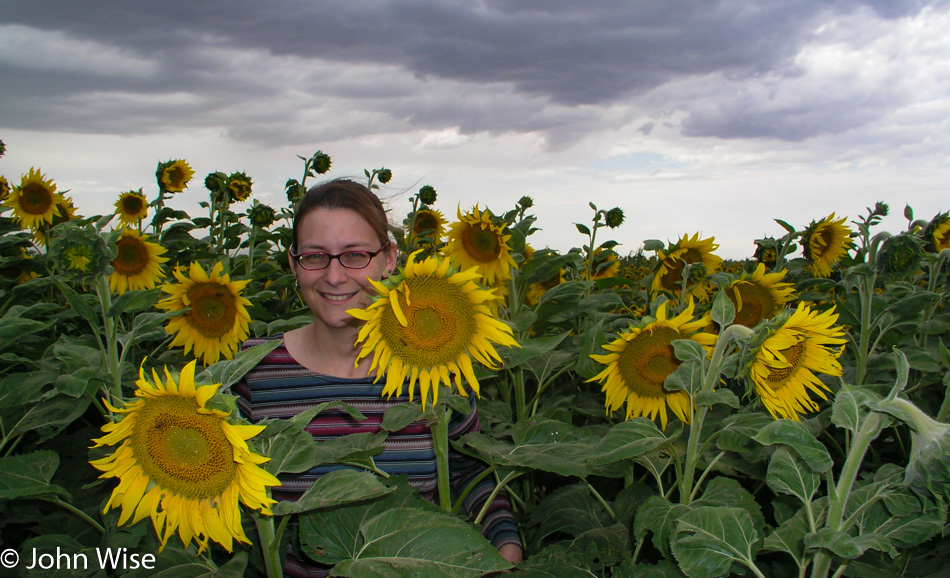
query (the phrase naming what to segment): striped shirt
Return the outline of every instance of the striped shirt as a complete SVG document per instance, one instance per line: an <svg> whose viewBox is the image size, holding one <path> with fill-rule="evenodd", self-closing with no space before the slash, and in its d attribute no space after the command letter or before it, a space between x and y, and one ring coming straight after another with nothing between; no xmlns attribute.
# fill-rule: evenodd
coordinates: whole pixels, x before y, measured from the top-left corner
<svg viewBox="0 0 950 578"><path fill-rule="evenodd" d="M318 414L305 429L319 442L352 433L379 433L384 412L395 405L408 402L408 395L382 397L384 378L374 385L373 378L340 378L316 373L300 365L281 343L231 389L239 396L238 406L242 414L254 423L267 418L288 419L321 403L339 400L358 410L367 418L358 422L341 408L330 408ZM383 443L384 450L373 458L377 468L391 475L407 475L409 483L426 499L433 500L437 489L437 467L432 432L427 424L420 420L390 434ZM495 497L482 521L482 533L497 549L509 543L521 545L506 492L502 491ZM282 487L272 489L272 496L279 500L297 500L321 475L347 466L323 464L300 474L280 474ZM484 464L450 448L449 464L452 489L457 495L486 468ZM471 517L478 513L495 486L493 476L487 476L466 497L462 508ZM473 411L467 415L454 415L449 426L449 440L456 440L468 433L478 431L478 416L472 399ZM288 555L284 570L287 576L326 576L326 569ZM282 339L282 335L272 337L249 339L242 346L242 350L274 339Z"/></svg>

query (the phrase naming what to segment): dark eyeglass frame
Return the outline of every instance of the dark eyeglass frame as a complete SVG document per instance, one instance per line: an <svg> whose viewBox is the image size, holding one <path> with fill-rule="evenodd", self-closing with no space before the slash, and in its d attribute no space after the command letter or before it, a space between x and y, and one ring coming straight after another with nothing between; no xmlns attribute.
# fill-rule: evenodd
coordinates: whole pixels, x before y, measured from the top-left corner
<svg viewBox="0 0 950 578"><path fill-rule="evenodd" d="M295 254L291 252L291 257L297 265L306 270L311 271L322 270L328 268L334 259L338 260L342 267L347 269L358 270L367 268L374 258L389 247L391 243L388 241L375 252L367 251L349 251L339 254L332 254L321 252L314 252ZM357 253L369 256L366 264L360 267L354 267L346 265L341 258L344 255L353 254ZM328 258L326 266L313 268L305 266L301 261L301 258L310 255L323 255Z"/></svg>

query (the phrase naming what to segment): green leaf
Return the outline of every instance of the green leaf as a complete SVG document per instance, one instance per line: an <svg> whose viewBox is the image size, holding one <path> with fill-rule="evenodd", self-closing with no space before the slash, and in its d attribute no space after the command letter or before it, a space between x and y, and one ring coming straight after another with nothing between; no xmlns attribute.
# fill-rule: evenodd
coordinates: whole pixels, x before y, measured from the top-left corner
<svg viewBox="0 0 950 578"><path fill-rule="evenodd" d="M315 461L310 467L326 464L341 464L345 463L371 465L373 456L377 455L383 451L383 444L389 433L385 431L374 433L365 432L350 434L317 442L314 453Z"/></svg>
<svg viewBox="0 0 950 578"><path fill-rule="evenodd" d="M664 387L669 390L673 391L678 390L684 390L693 395L701 390L704 376L702 361L696 359L683 362L664 380ZM677 340L672 343L681 342L690 341L688 340Z"/></svg>
<svg viewBox="0 0 950 578"><path fill-rule="evenodd" d="M794 234L796 232L796 228L784 221L779 219L773 219L777 223L790 234Z"/></svg>
<svg viewBox="0 0 950 578"><path fill-rule="evenodd" d="M385 411L381 424L381 428L386 431L391 432L396 432L423 418L423 413L418 403L407 402L395 405Z"/></svg>
<svg viewBox="0 0 950 578"><path fill-rule="evenodd" d="M575 225L579 233L589 236L590 236L591 232L589 228L585 225L579 223L575 223Z"/></svg>
<svg viewBox="0 0 950 578"><path fill-rule="evenodd" d="M98 316L94 309L85 301L84 297L64 282L58 276L54 278L58 287L72 309L89 323L93 327L96 332L100 331L100 324Z"/></svg>
<svg viewBox="0 0 950 578"><path fill-rule="evenodd" d="M545 355L557 349L558 347L570 334L569 331L561 334L552 336L530 339L520 342L521 348L509 348L507 351L505 367L510 369L526 362Z"/></svg>
<svg viewBox="0 0 950 578"><path fill-rule="evenodd" d="M839 427L848 429L855 433L857 432L863 419L869 411L866 405L871 399L865 392L846 384L836 393L831 416L832 423Z"/></svg>
<svg viewBox="0 0 950 578"><path fill-rule="evenodd" d="M564 422L540 418L517 423L511 430L513 441L496 439L481 433L471 433L462 437L460 441L476 450L483 459L491 464L512 468L549 471L567 476L586 477L590 472L585 462L601 439L593 434L586 433Z"/></svg>
<svg viewBox="0 0 950 578"><path fill-rule="evenodd" d="M794 558L800 568L805 563L805 551L804 538L810 531L808 524L807 516L804 507L764 538L762 549L765 551L786 552Z"/></svg>
<svg viewBox="0 0 950 578"><path fill-rule="evenodd" d="M64 428L80 417L85 411L90 403L90 399L86 398L77 399L69 396L57 396L48 400L42 401L31 407L13 425L9 435L13 435L35 430L39 435L39 441L42 442L55 436Z"/></svg>
<svg viewBox="0 0 950 578"><path fill-rule="evenodd" d="M6 500L32 496L55 494L69 497L68 492L63 488L50 482L60 463L59 456L51 450L39 450L31 453L10 456L0 458L0 500Z"/></svg>
<svg viewBox="0 0 950 578"><path fill-rule="evenodd" d="M12 317L4 317L0 322L0 348L5 348L28 335L41 331L53 324L55 320L41 321L31 319Z"/></svg>
<svg viewBox="0 0 950 578"><path fill-rule="evenodd" d="M662 496L656 495L647 499L637 511L634 523L634 532L637 539L642 540L648 531L652 532L652 543L665 557L669 557L671 553L669 539L676 523L690 508L681 504L674 504Z"/></svg>
<svg viewBox="0 0 950 578"><path fill-rule="evenodd" d="M551 493L533 509L528 519L528 525L537 527L532 539L534 547L530 550L537 550L546 537L559 532L575 538L593 530L601 529L612 524L610 517L600 503L594 499L586 484L581 483L562 487Z"/></svg>
<svg viewBox="0 0 950 578"><path fill-rule="evenodd" d="M339 506L346 504L379 498L395 491L395 488L388 487L384 484L372 473L347 469L343 469L330 472L322 476L296 501L282 501L272 507L274 515L294 514Z"/></svg>
<svg viewBox="0 0 950 578"><path fill-rule="evenodd" d="M601 466L633 458L655 449L668 441L666 436L659 429L653 421L646 418L641 417L622 422L612 427L604 436L588 460L591 465Z"/></svg>
<svg viewBox="0 0 950 578"><path fill-rule="evenodd" d="M655 239L649 239L644 241L643 247L644 251L652 251L656 252L664 249L665 245L663 241Z"/></svg>
<svg viewBox="0 0 950 578"><path fill-rule="evenodd" d="M681 517L677 523L672 539L672 550L682 571L690 577L707 578L726 575L734 562L753 567L754 550L760 537L748 512L739 508L706 506L693 509Z"/></svg>
<svg viewBox="0 0 950 578"><path fill-rule="evenodd" d="M703 361L706 357L706 352L699 343L691 339L676 339L671 342L675 354L678 359L684 362L691 361Z"/></svg>
<svg viewBox="0 0 950 578"><path fill-rule="evenodd" d="M694 404L699 405L712 406L718 404L724 404L731 408L736 409L740 407L741 403L738 397L730 389L722 388L709 392L700 391L696 393L694 397Z"/></svg>
<svg viewBox="0 0 950 578"><path fill-rule="evenodd" d="M773 421L764 427L760 433L754 436L755 440L764 445L782 444L791 447L805 460L810 468L817 472L826 472L832 467L832 460L828 451L800 422L783 419Z"/></svg>
<svg viewBox="0 0 950 578"><path fill-rule="evenodd" d="M820 479L818 475L808 469L806 465L788 449L784 447L780 447L775 451L769 463L766 481L770 488L777 492L794 495L807 506L812 500L820 485Z"/></svg>
<svg viewBox="0 0 950 578"><path fill-rule="evenodd" d="M196 378L196 382L207 384L220 383L222 388L226 388L238 382L245 374L256 366L260 361L281 344L281 340L275 339L254 346L237 353L233 359L220 361L212 365L205 370Z"/></svg>
<svg viewBox="0 0 950 578"><path fill-rule="evenodd" d="M150 290L135 290L127 291L114 299L107 312L107 316L114 317L126 312L131 313L142 312L152 308L158 300L162 292L158 289Z"/></svg>
<svg viewBox="0 0 950 578"><path fill-rule="evenodd" d="M719 325L720 328L724 328L733 322L736 312L735 306L726 294L724 290L720 289L717 294L712 306L711 311L712 320Z"/></svg>
<svg viewBox="0 0 950 578"><path fill-rule="evenodd" d="M806 535L804 541L805 545L809 548L823 548L830 551L835 555L847 559L853 559L859 557L863 552L867 548L856 542L854 537L843 531L835 531L830 528L821 528L818 532Z"/></svg>

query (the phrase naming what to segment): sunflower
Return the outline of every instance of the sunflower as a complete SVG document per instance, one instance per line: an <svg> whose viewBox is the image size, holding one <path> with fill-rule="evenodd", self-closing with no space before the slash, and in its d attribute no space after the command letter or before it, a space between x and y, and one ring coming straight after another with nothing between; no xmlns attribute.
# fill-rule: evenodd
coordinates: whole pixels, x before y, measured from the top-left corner
<svg viewBox="0 0 950 578"><path fill-rule="evenodd" d="M491 315L488 304L498 298L491 290L482 288L475 282L481 278L475 266L457 273L449 260L429 258L417 263L413 252L400 277L390 277L387 284L372 282L380 295L368 308L348 310L350 314L366 322L359 332L356 345L363 344L356 361L374 354L368 373L378 368L376 380L380 379L384 370L388 370L383 395L401 395L403 385L409 375L409 396L412 401L417 378L424 408L431 389L433 404L438 400L438 387L443 381L450 387L450 374L454 374L455 383L461 395L467 395L461 384L463 375L477 396L480 388L472 366L472 358L493 370L501 360L492 343L510 346L518 346L509 327Z"/></svg>
<svg viewBox="0 0 950 578"><path fill-rule="evenodd" d="M935 216L928 224L923 234L926 249L935 253L939 253L943 250L950 248L950 214L946 213L942 213Z"/></svg>
<svg viewBox="0 0 950 578"><path fill-rule="evenodd" d="M147 216L148 212L149 204L141 189L137 191L129 191L121 193L114 206L116 207L115 214L119 216L120 223L124 225L132 225L138 223Z"/></svg>
<svg viewBox="0 0 950 578"><path fill-rule="evenodd" d="M441 212L437 210L426 208L420 208L416 212L412 222L412 230L411 232L414 243L419 247L430 249L439 245L445 233L445 226L447 222Z"/></svg>
<svg viewBox="0 0 950 578"><path fill-rule="evenodd" d="M657 267L652 284L652 291L666 291L678 299L681 293L681 285L683 281L683 272L686 265L693 265L687 281L687 293L703 302L707 301L710 285L706 278L718 271L722 259L712 253L718 248L714 237L700 240L698 232L691 237L684 235L677 243L673 244L665 251L658 251Z"/></svg>
<svg viewBox="0 0 950 578"><path fill-rule="evenodd" d="M759 345L750 347L747 354L750 360L746 364L746 374L763 404L773 417L799 420L799 414L817 411L820 406L809 397L809 389L825 401L830 390L818 379L816 372L834 376L842 376L842 367L837 359L843 353L844 331L840 326L833 326L839 317L832 309L821 313L813 311L801 302L793 313L791 309L769 322L761 334L764 338Z"/></svg>
<svg viewBox="0 0 950 578"><path fill-rule="evenodd" d="M156 174L160 188L164 191L169 192L182 192L194 175L194 172L188 163L183 160L175 160L159 164L159 167Z"/></svg>
<svg viewBox="0 0 950 578"><path fill-rule="evenodd" d="M251 197L252 182L251 178L247 176L244 172L235 172L228 177L226 183L229 193L230 200L233 202L242 202L247 200Z"/></svg>
<svg viewBox="0 0 950 578"><path fill-rule="evenodd" d="M111 289L120 295L129 290L152 289L164 275L160 264L169 260L162 256L167 250L159 244L148 242L146 236L131 228L126 228L116 243L117 254L111 263L114 270L108 277Z"/></svg>
<svg viewBox="0 0 950 578"><path fill-rule="evenodd" d="M716 342L716 336L700 331L709 324L709 314L693 320L694 306L691 299L686 309L674 318L668 320L666 311L669 301L661 304L653 321L648 317L642 320L639 327L632 326L615 340L603 347L609 354L591 354L591 358L607 367L587 382L598 381L603 383L602 391L606 392L606 409L609 414L626 402L626 419L644 416L654 420L659 413L663 430L667 424L667 405L683 423L690 423L689 394L684 390L669 391L664 386L664 381L682 363L675 357L672 341L680 339L691 339L709 349Z"/></svg>
<svg viewBox="0 0 950 578"><path fill-rule="evenodd" d="M4 176L0 175L0 202L5 200L11 189L11 187L8 181Z"/></svg>
<svg viewBox="0 0 950 578"><path fill-rule="evenodd" d="M787 274L787 270L767 274L764 263L759 263L751 275L744 275L730 284L726 289L726 293L736 308L734 323L753 328L761 321L772 317L782 310L784 305L794 298L794 290L792 284L780 282Z"/></svg>
<svg viewBox="0 0 950 578"><path fill-rule="evenodd" d="M63 200L63 196L56 191L56 186L52 180L47 180L41 172L31 167L26 175L22 176L20 184L12 189L3 202L4 205L11 208L14 214L14 220L24 228L37 229L44 223L51 224L56 216L60 215L59 207Z"/></svg>
<svg viewBox="0 0 950 578"><path fill-rule="evenodd" d="M525 295L525 302L529 305L535 305L539 302L541 297L549 290L564 282L566 271L562 268L547 281L538 281L530 284Z"/></svg>
<svg viewBox="0 0 950 578"><path fill-rule="evenodd" d="M126 415L120 422L102 425L103 437L92 440L96 447L120 445L111 455L89 462L103 473L99 478L119 478L119 483L102 511L122 507L118 525L124 525L131 516L133 525L145 517L150 517L163 549L176 529L185 548L194 538L200 553L208 547L209 537L230 552L235 541L250 543L242 528L239 501L270 516L274 500L268 497L267 487L281 485L275 477L257 466L270 459L251 452L246 441L261 432L265 426L231 424L225 419L229 414L206 406L221 384L198 386L194 382L196 361L192 361L183 368L177 382L166 367L164 384L154 369L150 383L141 367L135 393L139 399L119 409L105 402L111 411Z"/></svg>
<svg viewBox="0 0 950 578"><path fill-rule="evenodd" d="M821 221L811 223L804 232L802 241L804 256L809 262L804 269L817 277L829 277L831 273L831 266L838 262L847 252L853 243L850 239L851 229L845 223L846 217L835 221L835 214L833 213Z"/></svg>
<svg viewBox="0 0 950 578"><path fill-rule="evenodd" d="M232 359L241 342L248 337L249 314L246 307L252 304L239 293L251 280L231 281L229 275L222 274L223 264L219 262L213 268L209 276L198 263L192 262L187 278L177 267L173 272L179 284L167 283L162 286L162 290L171 295L157 303L158 308L173 311L189 310L172 319L165 328L167 333L176 335L169 347L183 345L187 355L194 346L195 357L202 357L206 366L216 362L222 354L226 359Z"/></svg>
<svg viewBox="0 0 950 578"><path fill-rule="evenodd" d="M511 235L504 235L502 226L493 224L490 212L486 209L483 213L476 204L472 211L464 214L458 209L458 221L451 226L445 251L446 256L464 270L476 266L488 285L494 285L499 281L510 279L511 269L517 267L511 255L508 241Z"/></svg>

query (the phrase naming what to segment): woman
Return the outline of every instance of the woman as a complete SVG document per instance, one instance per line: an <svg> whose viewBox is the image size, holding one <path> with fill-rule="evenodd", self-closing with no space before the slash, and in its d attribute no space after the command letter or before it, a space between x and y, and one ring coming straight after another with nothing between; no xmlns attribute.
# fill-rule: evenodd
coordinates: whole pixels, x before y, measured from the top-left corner
<svg viewBox="0 0 950 578"><path fill-rule="evenodd" d="M344 412L324 411L306 428L320 441L349 433L378 432L383 414L389 407L409 400L405 397L382 398L382 381L374 385L374 376L366 376L372 359L364 358L356 363L358 351L355 345L362 322L347 313L348 309L368 307L375 292L369 281L388 277L396 268L397 250L389 238L389 224L381 202L367 187L348 180L334 180L310 189L300 202L293 223L293 243L288 258L301 295L315 318L312 323L269 339L282 339L282 343L245 377L234 390L242 396L238 403L243 413L253 421L269 417L286 419L320 403L340 400L358 409L368 419L357 422ZM435 456L431 431L424 422L417 422L387 437L385 450L374 458L379 469L394 474L407 474L409 483L418 489L421 495L432 500L437 486ZM493 501L483 521L483 533L508 561L519 564L523 553L506 495L502 491ZM317 467L301 475L282 477L283 486L272 491L276 499L296 499L318 478L335 467ZM457 492L484 470L484 465L458 453L450 457L451 479ZM468 496L464 507L470 515L480 511L494 484L489 475ZM476 410L450 424L450 440L479 429ZM319 568L290 554L284 569L286 575L318 575ZM242 348L260 344L264 339L250 339Z"/></svg>

